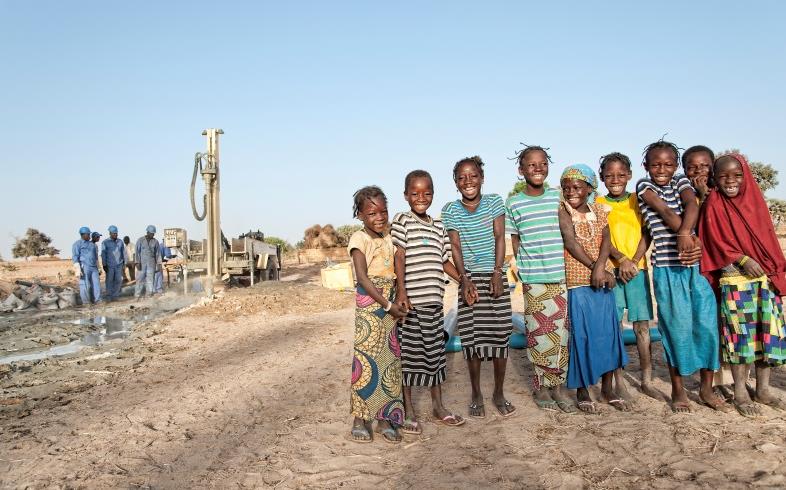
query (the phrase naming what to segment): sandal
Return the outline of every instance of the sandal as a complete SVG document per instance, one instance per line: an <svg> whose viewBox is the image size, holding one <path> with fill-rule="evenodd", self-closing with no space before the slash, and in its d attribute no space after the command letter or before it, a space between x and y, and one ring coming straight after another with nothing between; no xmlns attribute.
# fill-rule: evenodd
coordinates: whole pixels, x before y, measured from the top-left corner
<svg viewBox="0 0 786 490"><path fill-rule="evenodd" d="M506 399L503 403L499 404L495 403L495 406L501 416L506 417L511 416L516 413L517 409ZM506 410L503 412L503 408Z"/></svg>
<svg viewBox="0 0 786 490"><path fill-rule="evenodd" d="M744 417L749 418L756 418L762 415L761 410L754 402L747 402L741 403L734 401L734 406L739 414Z"/></svg>
<svg viewBox="0 0 786 490"><path fill-rule="evenodd" d="M555 401L560 410L566 414L575 414L576 412L576 405L569 401Z"/></svg>
<svg viewBox="0 0 786 490"><path fill-rule="evenodd" d="M422 434L422 428L417 420L413 420L407 417L401 427L401 431L405 434L419 435Z"/></svg>
<svg viewBox="0 0 786 490"><path fill-rule="evenodd" d="M469 416L475 418L479 418L481 419L486 417L484 408L484 404L479 404L475 402L472 402L469 406ZM483 413L480 415L473 415L473 411L478 411L478 413Z"/></svg>
<svg viewBox="0 0 786 490"><path fill-rule="evenodd" d="M672 412L676 414L692 414L693 411L689 402L672 402Z"/></svg>
<svg viewBox="0 0 786 490"><path fill-rule="evenodd" d="M376 431L382 435L385 441L391 444L397 444L401 443L401 439L399 434L397 430L392 427L386 427L388 428L381 429L377 428Z"/></svg>
<svg viewBox="0 0 786 490"><path fill-rule="evenodd" d="M467 421L459 415L451 414L441 418L435 418L435 422L444 425L452 427L457 427L463 425Z"/></svg>
<svg viewBox="0 0 786 490"><path fill-rule="evenodd" d="M545 400L538 400L534 400L536 404L541 410L548 411L557 412L560 407L557 401L549 399Z"/></svg>
<svg viewBox="0 0 786 490"><path fill-rule="evenodd" d="M612 399L607 401L607 403L616 409L625 412L630 411L630 407L624 399Z"/></svg>
<svg viewBox="0 0 786 490"><path fill-rule="evenodd" d="M726 413L730 412L732 410L730 406L726 403L724 398L715 396L714 401L705 400L700 396L700 400L702 404L714 410Z"/></svg>
<svg viewBox="0 0 786 490"><path fill-rule="evenodd" d="M578 401L578 407L582 412L590 414L595 414L599 412L596 403L593 401L588 401Z"/></svg>
<svg viewBox="0 0 786 490"><path fill-rule="evenodd" d="M373 442L373 438L367 427L353 427L350 432L353 441L359 443L369 443Z"/></svg>

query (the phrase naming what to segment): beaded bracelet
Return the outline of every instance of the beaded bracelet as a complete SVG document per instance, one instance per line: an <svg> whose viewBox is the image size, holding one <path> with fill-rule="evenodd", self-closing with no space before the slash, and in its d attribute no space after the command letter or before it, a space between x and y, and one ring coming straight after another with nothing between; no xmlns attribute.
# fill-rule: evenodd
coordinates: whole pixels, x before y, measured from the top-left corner
<svg viewBox="0 0 786 490"><path fill-rule="evenodd" d="M748 256L744 256L738 261L738 265L740 266L744 266L746 262L747 263L750 258Z"/></svg>

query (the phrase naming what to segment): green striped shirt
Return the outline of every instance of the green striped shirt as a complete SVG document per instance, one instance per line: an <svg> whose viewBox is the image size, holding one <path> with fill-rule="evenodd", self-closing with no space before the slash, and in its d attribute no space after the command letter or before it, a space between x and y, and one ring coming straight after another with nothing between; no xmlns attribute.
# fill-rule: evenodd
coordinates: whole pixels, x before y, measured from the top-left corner
<svg viewBox="0 0 786 490"><path fill-rule="evenodd" d="M458 232L465 269L472 272L493 272L495 264L495 241L493 229L493 220L505 213L504 201L498 194L486 194L481 196L480 203L474 212L468 212L459 199L448 203L442 208L442 220L446 230L454 230Z"/></svg>

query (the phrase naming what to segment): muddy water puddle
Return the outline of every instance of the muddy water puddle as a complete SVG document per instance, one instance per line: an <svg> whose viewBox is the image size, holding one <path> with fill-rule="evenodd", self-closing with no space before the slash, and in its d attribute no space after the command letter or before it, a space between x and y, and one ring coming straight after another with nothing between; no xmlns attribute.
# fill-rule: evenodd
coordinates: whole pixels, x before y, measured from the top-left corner
<svg viewBox="0 0 786 490"><path fill-rule="evenodd" d="M69 343L57 345L46 348L32 350L0 356L0 364L24 361L33 361L75 354L88 347L100 346L110 342L124 339L129 336L137 323L150 319L149 316L143 316L133 320L100 316L58 322L62 324L67 324L84 326L92 330L80 338Z"/></svg>

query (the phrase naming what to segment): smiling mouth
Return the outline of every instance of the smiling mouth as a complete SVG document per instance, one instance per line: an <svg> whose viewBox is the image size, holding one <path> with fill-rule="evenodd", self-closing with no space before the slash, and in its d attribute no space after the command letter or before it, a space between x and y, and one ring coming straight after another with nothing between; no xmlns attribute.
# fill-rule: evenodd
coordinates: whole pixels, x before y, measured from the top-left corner
<svg viewBox="0 0 786 490"><path fill-rule="evenodd" d="M736 193L739 189L739 187L737 186L728 186L723 188L726 193Z"/></svg>

